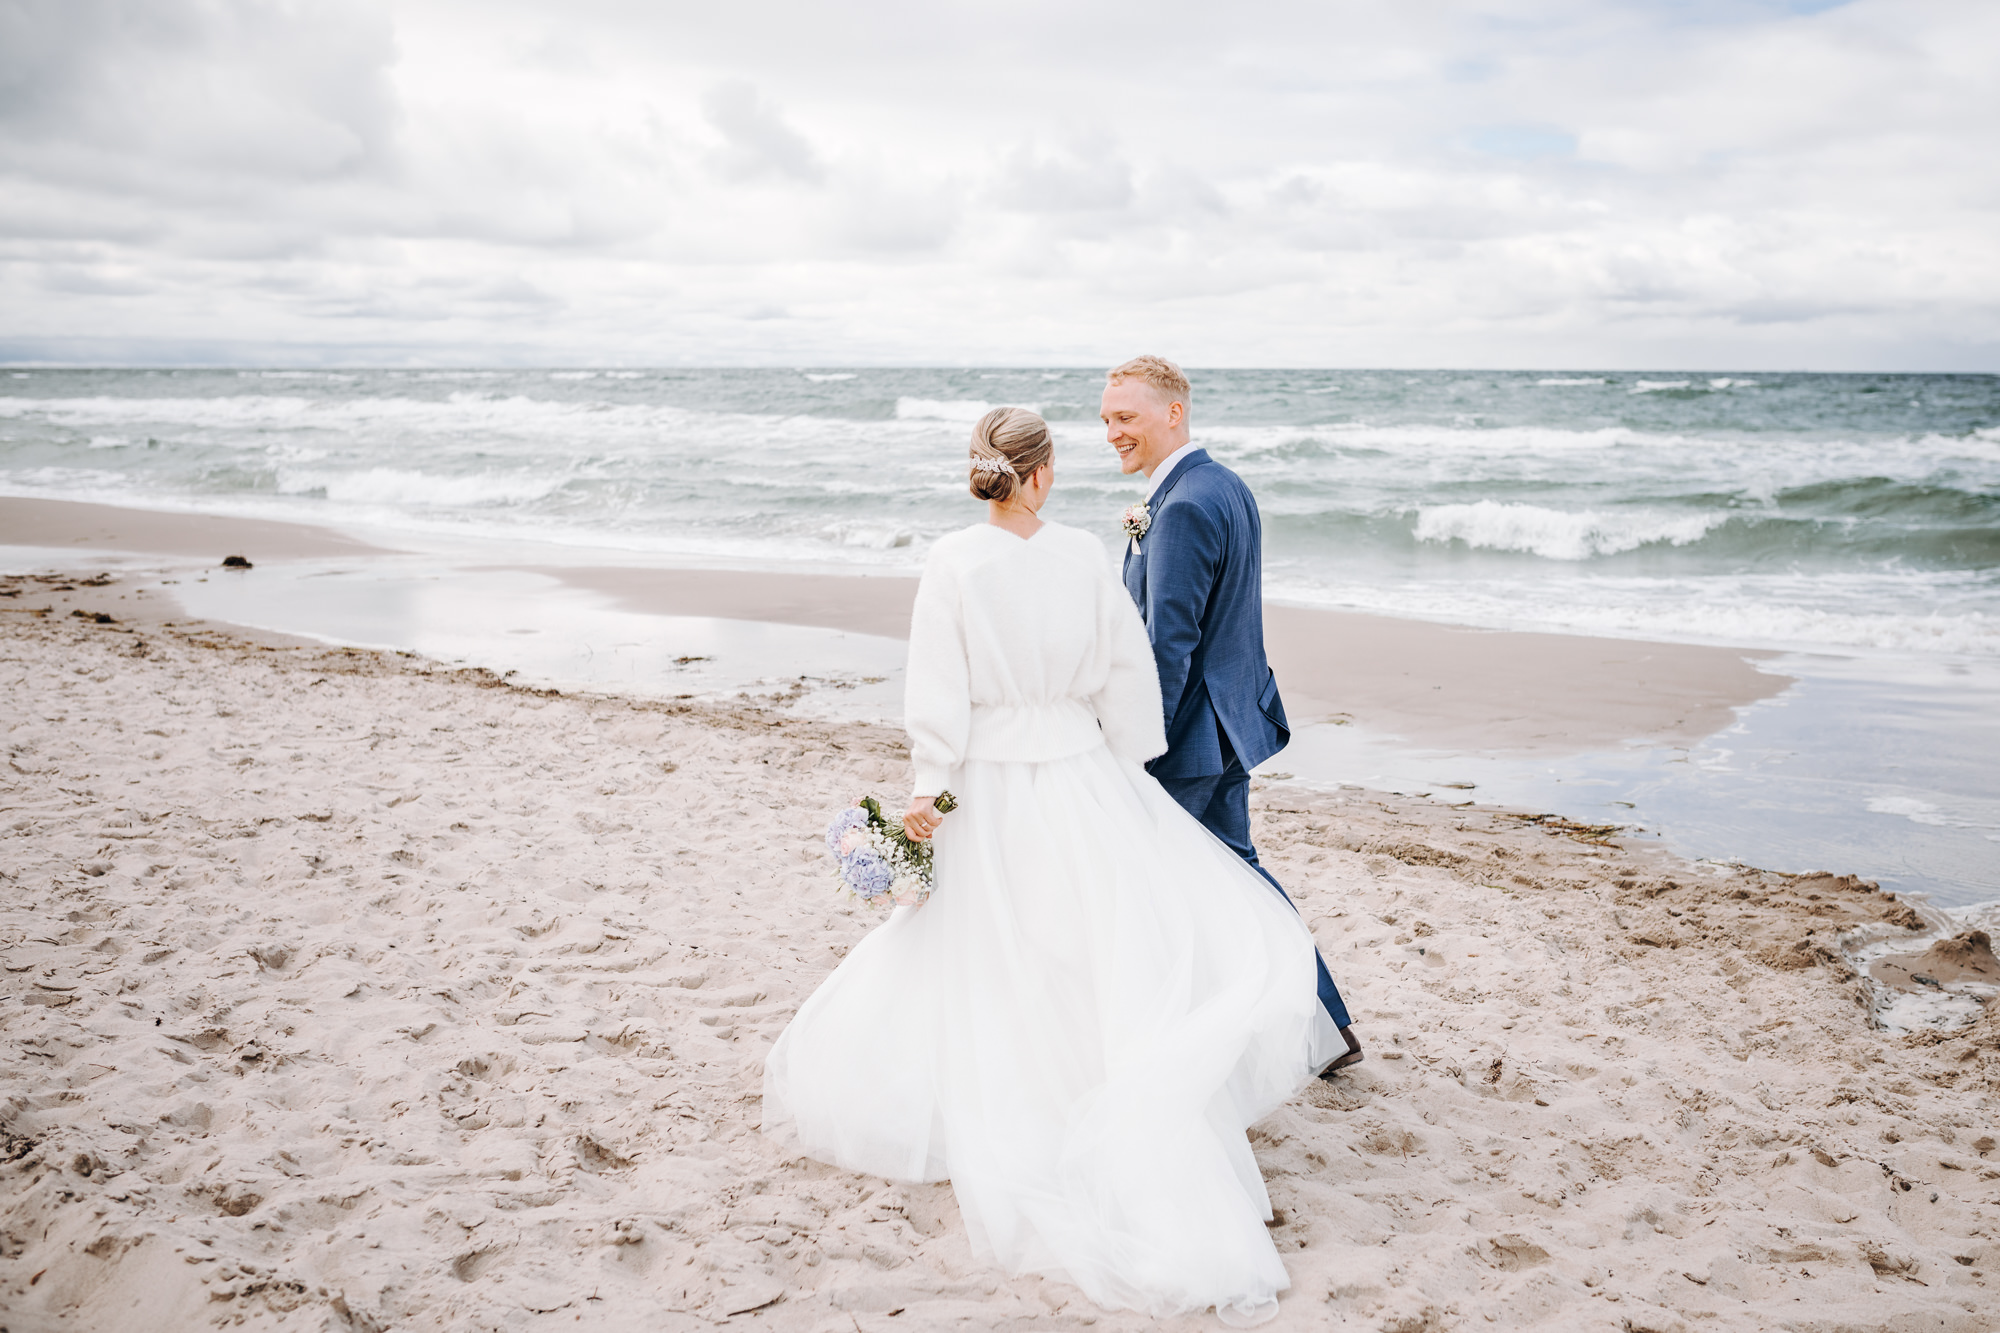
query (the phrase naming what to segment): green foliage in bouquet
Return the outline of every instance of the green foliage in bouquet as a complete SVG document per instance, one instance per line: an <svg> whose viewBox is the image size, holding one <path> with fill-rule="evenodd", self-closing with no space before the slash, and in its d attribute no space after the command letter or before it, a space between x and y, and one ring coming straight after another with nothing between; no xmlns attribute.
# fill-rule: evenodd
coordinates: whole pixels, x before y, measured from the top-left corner
<svg viewBox="0 0 2000 1333"><path fill-rule="evenodd" d="M878 800L872 796L866 796L858 803L866 812L870 827L890 842L911 867L915 868L927 884L932 880L933 845L931 841L917 841L910 839L904 831L900 820L891 820L884 813ZM942 791L935 799L934 805L939 814L947 814L957 807L957 801L949 791Z"/></svg>

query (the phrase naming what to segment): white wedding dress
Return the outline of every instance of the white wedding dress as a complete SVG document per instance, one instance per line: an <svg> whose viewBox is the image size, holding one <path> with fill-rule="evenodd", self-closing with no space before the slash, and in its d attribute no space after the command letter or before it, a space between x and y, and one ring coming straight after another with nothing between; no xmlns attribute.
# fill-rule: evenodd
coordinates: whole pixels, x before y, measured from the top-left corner
<svg viewBox="0 0 2000 1333"><path fill-rule="evenodd" d="M919 794L949 789L961 802L935 835L936 892L922 908L900 908L858 945L795 1016L765 1063L764 1131L807 1155L855 1171L907 1181L951 1180L974 1249L1008 1268L1072 1282L1099 1305L1166 1315L1211 1308L1239 1327L1271 1317L1289 1280L1266 1228L1270 1203L1244 1132L1345 1046L1316 1000L1313 942L1293 907L1172 800L1140 765L1164 748L1159 685L1145 630L1095 536L1048 522L1028 540L983 523L941 539L929 558L913 614L906 715Z"/></svg>

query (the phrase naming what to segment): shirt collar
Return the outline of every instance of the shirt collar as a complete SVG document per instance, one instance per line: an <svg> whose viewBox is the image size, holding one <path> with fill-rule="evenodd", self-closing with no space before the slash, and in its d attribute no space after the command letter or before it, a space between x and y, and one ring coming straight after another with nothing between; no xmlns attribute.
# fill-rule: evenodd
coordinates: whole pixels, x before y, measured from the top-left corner
<svg viewBox="0 0 2000 1333"><path fill-rule="evenodd" d="M1150 479L1146 499L1148 505L1173 472L1198 446L1192 441L1180 447L1166 458L1155 470Z"/></svg>

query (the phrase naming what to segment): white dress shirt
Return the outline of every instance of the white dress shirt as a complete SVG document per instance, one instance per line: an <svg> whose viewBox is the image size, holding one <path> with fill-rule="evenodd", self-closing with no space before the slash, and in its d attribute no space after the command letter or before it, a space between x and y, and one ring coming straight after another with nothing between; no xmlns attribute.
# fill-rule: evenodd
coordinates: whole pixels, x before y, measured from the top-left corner
<svg viewBox="0 0 2000 1333"><path fill-rule="evenodd" d="M1181 446L1158 465L1149 479L1149 488L1145 499L1149 506L1153 497L1159 490L1174 470L1188 455L1200 446L1191 441Z"/></svg>
<svg viewBox="0 0 2000 1333"><path fill-rule="evenodd" d="M1151 501L1178 465L1199 446L1191 441L1181 446L1158 465L1149 479L1149 485L1144 502L1150 507ZM1134 555L1140 550L1138 538L1128 538L1128 549Z"/></svg>

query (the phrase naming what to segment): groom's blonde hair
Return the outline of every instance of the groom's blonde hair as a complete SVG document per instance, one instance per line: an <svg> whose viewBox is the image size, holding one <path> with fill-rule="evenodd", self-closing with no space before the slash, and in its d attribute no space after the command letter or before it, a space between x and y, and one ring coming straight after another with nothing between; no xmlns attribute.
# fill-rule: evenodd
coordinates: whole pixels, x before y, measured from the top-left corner
<svg viewBox="0 0 2000 1333"><path fill-rule="evenodd" d="M1191 386L1185 373L1172 361L1154 355L1140 355L1107 371L1107 384L1117 385L1128 379L1139 379L1151 386L1165 403L1180 402L1185 406L1190 404Z"/></svg>

